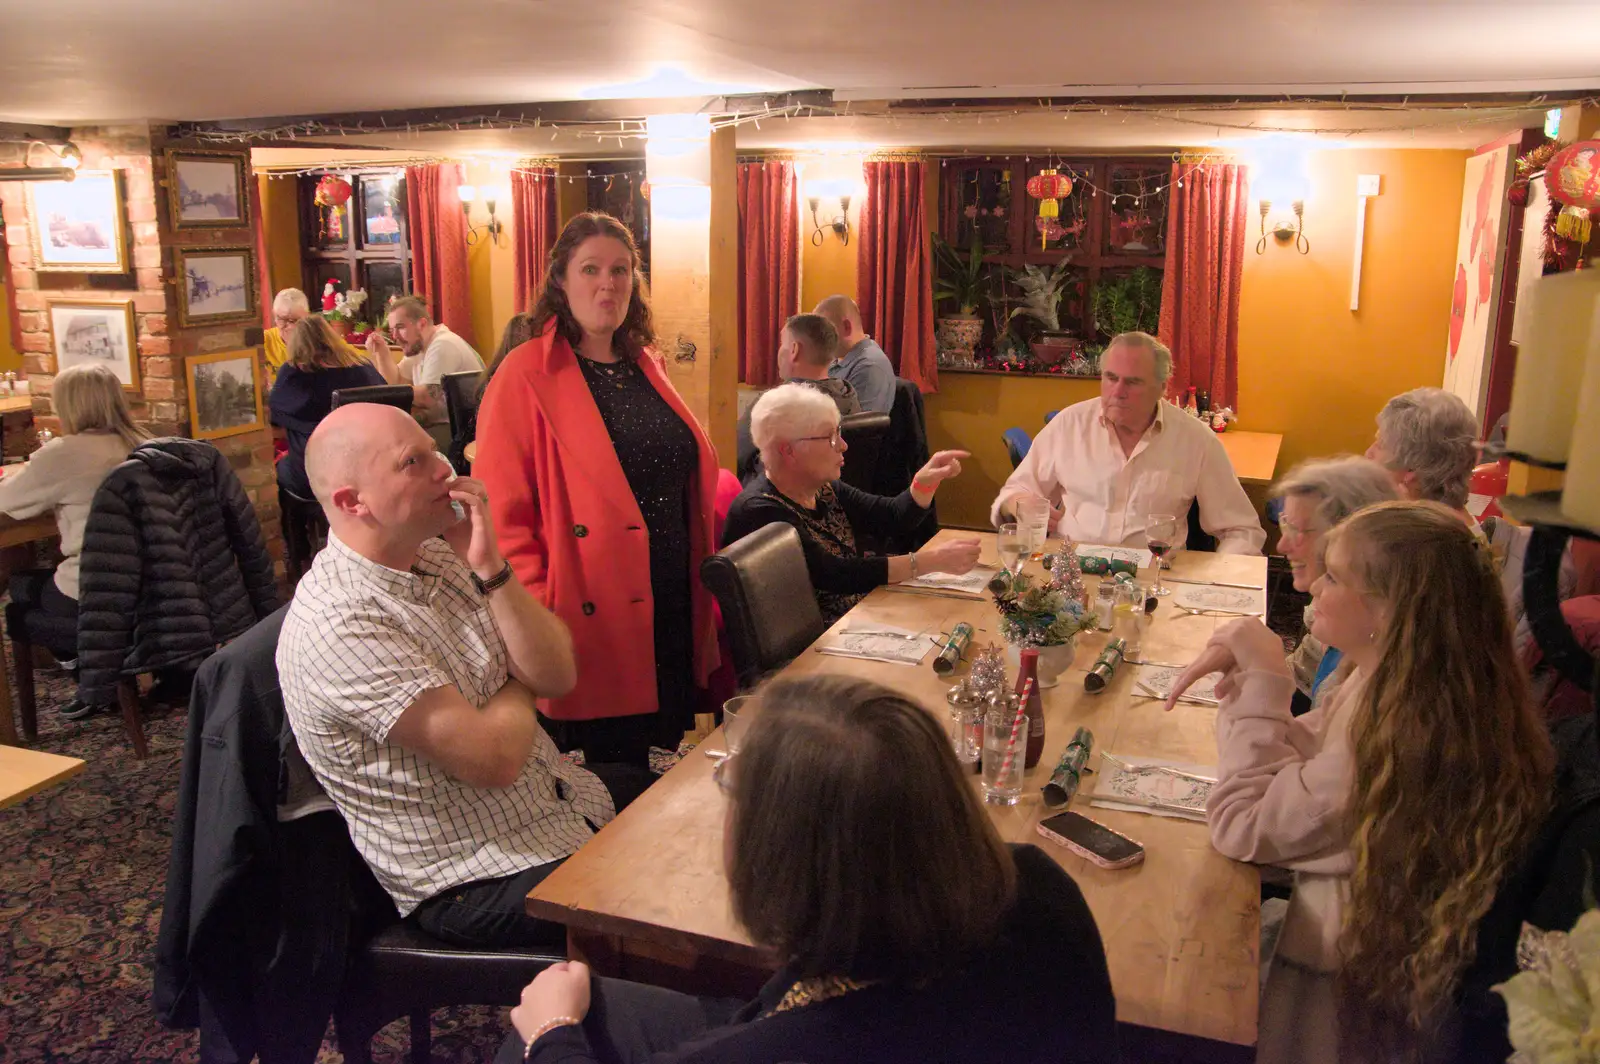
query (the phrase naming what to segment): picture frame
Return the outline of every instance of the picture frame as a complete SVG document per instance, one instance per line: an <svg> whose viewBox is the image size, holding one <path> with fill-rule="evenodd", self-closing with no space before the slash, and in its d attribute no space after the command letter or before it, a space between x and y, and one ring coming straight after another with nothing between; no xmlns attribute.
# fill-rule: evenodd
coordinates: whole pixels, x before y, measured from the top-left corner
<svg viewBox="0 0 1600 1064"><path fill-rule="evenodd" d="M124 189L121 170L83 170L70 181L24 182L30 241L36 270L51 272L126 274L130 271Z"/></svg>
<svg viewBox="0 0 1600 1064"><path fill-rule="evenodd" d="M98 362L111 368L122 382L125 391L138 392L141 388L133 299L92 300L82 299L52 299L47 301L47 312L50 320L56 374L77 364Z"/></svg>
<svg viewBox="0 0 1600 1064"><path fill-rule="evenodd" d="M188 388L191 436L200 440L211 440L266 428L261 382L257 370L258 352L254 347L189 356L185 361L185 371Z"/></svg>
<svg viewBox="0 0 1600 1064"><path fill-rule="evenodd" d="M185 327L249 320L259 315L256 285L255 250L248 245L210 247L179 247L173 249L174 273L177 279L180 326Z"/></svg>
<svg viewBox="0 0 1600 1064"><path fill-rule="evenodd" d="M247 156L241 153L184 149L170 149L166 152L168 197L173 228L177 230L194 229L240 228L250 225Z"/></svg>

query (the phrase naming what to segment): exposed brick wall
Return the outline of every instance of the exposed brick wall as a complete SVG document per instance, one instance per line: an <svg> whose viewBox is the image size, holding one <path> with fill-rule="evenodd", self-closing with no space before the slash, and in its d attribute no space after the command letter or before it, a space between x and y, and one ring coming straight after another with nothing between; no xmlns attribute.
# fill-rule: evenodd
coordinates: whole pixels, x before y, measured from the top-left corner
<svg viewBox="0 0 1600 1064"><path fill-rule="evenodd" d="M191 435L185 359L190 355L245 348L246 331L259 326L259 320L181 329L172 248L254 244L252 228L175 230L170 216L165 167L166 148L195 146L167 139L166 127L138 124L73 128L72 138L84 155L83 168L123 170L132 258L129 274L112 276L37 271L32 256L25 195L21 182L0 183L0 210L3 214L25 371L31 383L36 427L59 430L49 392L55 369L47 303L54 298L133 299L142 390L129 396L136 420L154 435ZM228 457L256 508L270 550L282 575L282 545L269 428L211 441ZM247 183L255 181L244 149ZM22 160L0 154L0 164ZM271 300L271 293L258 293L258 299Z"/></svg>

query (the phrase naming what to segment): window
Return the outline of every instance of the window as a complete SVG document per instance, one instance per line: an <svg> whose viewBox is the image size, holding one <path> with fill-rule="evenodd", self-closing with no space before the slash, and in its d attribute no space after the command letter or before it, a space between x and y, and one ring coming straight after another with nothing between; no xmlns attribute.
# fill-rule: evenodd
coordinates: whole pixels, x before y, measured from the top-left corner
<svg viewBox="0 0 1600 1064"><path fill-rule="evenodd" d="M339 207L322 207L315 202L315 191L322 174L303 175L299 180L299 199L304 250L302 266L308 295L314 310L319 309L323 289L329 278L339 280L343 292L357 287L367 292L368 300L361 313L374 322L392 297L411 292L411 256L405 214L405 177L401 169L345 175L352 185L352 196Z"/></svg>
<svg viewBox="0 0 1600 1064"><path fill-rule="evenodd" d="M1069 277L1059 304L1060 327L1095 345L1109 338L1095 312L1097 289L1118 283L1117 304L1125 303L1121 289L1149 292L1149 274L1139 274L1140 285L1128 282L1140 266L1156 270L1155 287L1159 292L1159 272L1164 264L1166 220L1171 164L1169 158L1067 159L1043 155L1018 155L946 160L941 168L940 233L964 256L975 234L982 240L987 261L1014 271L1030 265L1046 268L1069 262ZM1053 214L1040 215L1041 202L1028 196L1027 181L1050 167L1073 180L1071 193L1057 200ZM1004 331L1004 312L988 314L985 343L993 343L996 329Z"/></svg>
<svg viewBox="0 0 1600 1064"><path fill-rule="evenodd" d="M637 159L609 162L592 162L585 165L591 176L587 181L587 210L609 213L630 230L638 249L643 272L648 278L650 265L650 207L642 192L643 177Z"/></svg>

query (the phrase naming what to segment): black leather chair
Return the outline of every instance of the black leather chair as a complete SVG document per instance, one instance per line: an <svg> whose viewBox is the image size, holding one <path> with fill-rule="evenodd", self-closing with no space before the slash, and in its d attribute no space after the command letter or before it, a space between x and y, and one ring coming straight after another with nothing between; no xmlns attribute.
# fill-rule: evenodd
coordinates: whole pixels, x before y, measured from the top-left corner
<svg viewBox="0 0 1600 1064"><path fill-rule="evenodd" d="M331 407L336 409L342 406L358 402L376 403L394 406L409 413L412 409L414 394L411 385L401 384L399 385L379 385L340 389L334 391L331 396Z"/></svg>
<svg viewBox="0 0 1600 1064"><path fill-rule="evenodd" d="M289 490L280 483L278 487L278 498L280 509L280 522L285 548L285 569L291 584L297 583L308 567L312 558L326 543L329 528L325 513L316 499L303 497Z"/></svg>
<svg viewBox="0 0 1600 1064"><path fill-rule="evenodd" d="M828 629L816 601L798 531L786 523L778 522L763 527L703 560L700 579L718 600L741 688L753 685L761 676L793 659Z"/></svg>
<svg viewBox="0 0 1600 1064"><path fill-rule="evenodd" d="M884 440L890 431L891 419L889 413L863 412L844 416L840 423L840 431L847 446L841 478L846 483L865 492L874 492L878 476L879 460Z"/></svg>
<svg viewBox="0 0 1600 1064"><path fill-rule="evenodd" d="M1205 531L1201 524L1199 502L1193 500L1187 514L1187 531L1185 549L1193 551L1215 552L1218 540Z"/></svg>
<svg viewBox="0 0 1600 1064"><path fill-rule="evenodd" d="M470 428L474 422L477 410L483 373L476 371L463 371L444 375L441 380L451 430L452 438L461 438Z"/></svg>

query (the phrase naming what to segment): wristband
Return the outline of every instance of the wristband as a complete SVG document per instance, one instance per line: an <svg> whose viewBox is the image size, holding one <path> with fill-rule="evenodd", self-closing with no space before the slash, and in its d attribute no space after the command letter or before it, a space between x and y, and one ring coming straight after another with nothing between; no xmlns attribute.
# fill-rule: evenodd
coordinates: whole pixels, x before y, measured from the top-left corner
<svg viewBox="0 0 1600 1064"><path fill-rule="evenodd" d="M925 492L929 494L935 494L940 482L936 480L930 484L918 478L914 478L912 484L914 489Z"/></svg>
<svg viewBox="0 0 1600 1064"><path fill-rule="evenodd" d="M916 552L912 552L908 556L910 560L910 577L915 578L918 574L918 564Z"/></svg>
<svg viewBox="0 0 1600 1064"><path fill-rule="evenodd" d="M480 579L475 571L469 573L473 583L480 594L486 595L505 584L512 578L512 567L506 561L500 571L487 580Z"/></svg>
<svg viewBox="0 0 1600 1064"><path fill-rule="evenodd" d="M559 1026L579 1026L582 1021L576 1017L568 1016L556 1016L540 1025L527 1040L522 1058L525 1063L529 1060L534 1045L540 1037Z"/></svg>

